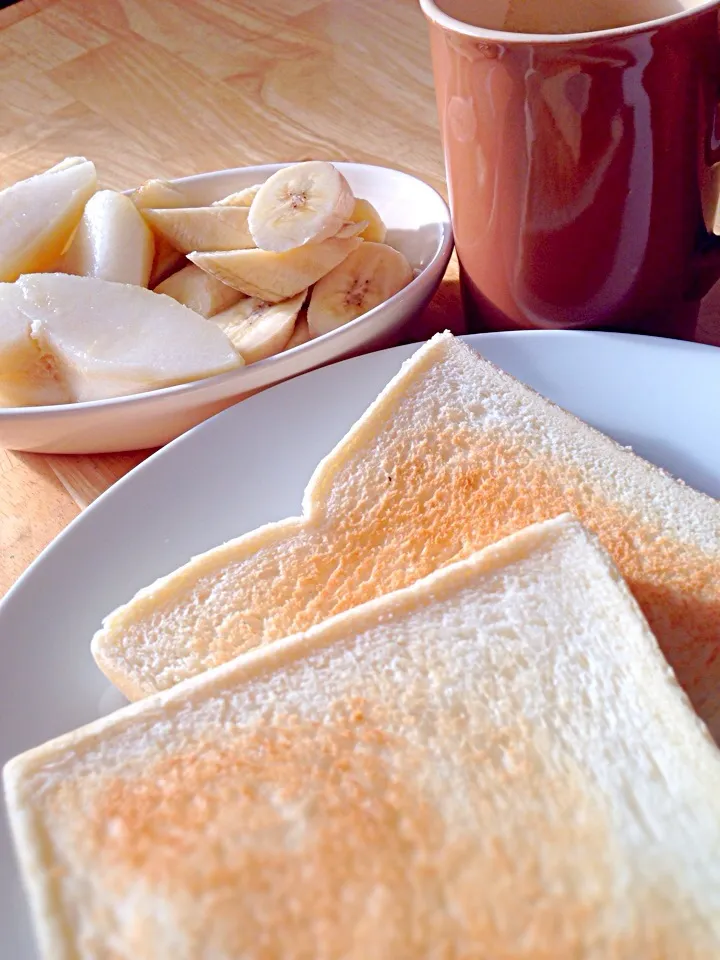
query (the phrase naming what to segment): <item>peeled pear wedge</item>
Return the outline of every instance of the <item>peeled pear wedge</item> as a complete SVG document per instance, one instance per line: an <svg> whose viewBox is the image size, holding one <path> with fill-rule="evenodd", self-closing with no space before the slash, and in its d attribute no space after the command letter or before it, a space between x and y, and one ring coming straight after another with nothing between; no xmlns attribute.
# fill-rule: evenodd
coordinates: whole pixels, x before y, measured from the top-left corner
<svg viewBox="0 0 720 960"><path fill-rule="evenodd" d="M232 306L242 299L243 294L212 276L193 264L189 264L173 274L155 288L155 293L167 295L203 316L209 318Z"/></svg>
<svg viewBox="0 0 720 960"><path fill-rule="evenodd" d="M355 223L364 223L363 228L359 235L366 241L382 243L386 240L387 228L375 207L369 201L360 198L355 200L355 206L349 219Z"/></svg>
<svg viewBox="0 0 720 960"><path fill-rule="evenodd" d="M288 351L309 342L311 336L306 316L301 312L296 321L295 327L291 337L284 349Z"/></svg>
<svg viewBox="0 0 720 960"><path fill-rule="evenodd" d="M111 190L102 190L94 194L87 203L78 227L70 246L56 264L55 271L117 282L148 286L155 250L153 234L140 213L129 197Z"/></svg>
<svg viewBox="0 0 720 960"><path fill-rule="evenodd" d="M51 173L63 170L89 162L83 157L68 157L47 169L46 173Z"/></svg>
<svg viewBox="0 0 720 960"><path fill-rule="evenodd" d="M226 205L233 206L250 207L262 184L256 184L229 195L219 200L214 201L213 205Z"/></svg>
<svg viewBox="0 0 720 960"><path fill-rule="evenodd" d="M199 267L231 286L250 296L272 303L276 303L293 297L314 283L343 261L364 242L357 237L339 238L334 237L319 243L306 245L282 252L275 252L258 249L223 252L192 252L187 257Z"/></svg>
<svg viewBox="0 0 720 960"><path fill-rule="evenodd" d="M66 248L81 218L85 205L97 188L97 178L94 164L82 158L72 158L50 170L12 185L0 192L0 281L14 281L22 273L44 270L53 264Z"/></svg>
<svg viewBox="0 0 720 960"><path fill-rule="evenodd" d="M31 336L31 321L23 309L24 303L23 292L16 283L0 283L0 407L36 406L72 402L72 397L60 374L54 356L43 351L40 346Z"/></svg>
<svg viewBox="0 0 720 960"><path fill-rule="evenodd" d="M386 244L364 242L338 266L316 283L308 307L308 324L312 337L317 337L338 328L362 315L385 301L407 285L413 278L412 268L403 254Z"/></svg>
<svg viewBox="0 0 720 960"><path fill-rule="evenodd" d="M88 401L139 393L219 374L243 365L243 360L218 326L171 299L137 286L62 274L40 274L22 277L17 284L23 294L23 312L30 318L32 335L42 350L55 357L60 375L67 384L74 401Z"/></svg>
<svg viewBox="0 0 720 960"><path fill-rule="evenodd" d="M205 251L248 249L255 246L248 228L248 208L216 205L207 207L163 208L143 210L143 215L154 230L159 233L180 252L185 254L196 250Z"/></svg>
<svg viewBox="0 0 720 960"><path fill-rule="evenodd" d="M307 292L306 289L296 296L276 304L270 304L256 298L245 298L233 306L212 318L229 338L246 363L250 364L274 355L284 350L293 333L297 316L304 302Z"/></svg>

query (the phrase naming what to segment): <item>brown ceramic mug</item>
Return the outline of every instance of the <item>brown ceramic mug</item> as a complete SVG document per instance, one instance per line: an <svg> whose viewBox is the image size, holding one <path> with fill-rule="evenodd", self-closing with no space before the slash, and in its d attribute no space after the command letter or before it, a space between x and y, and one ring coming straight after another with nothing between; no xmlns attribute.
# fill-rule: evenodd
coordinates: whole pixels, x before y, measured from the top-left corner
<svg viewBox="0 0 720 960"><path fill-rule="evenodd" d="M618 329L692 338L701 298L720 275L720 240L711 233L716 195L712 166L720 160L720 126L717 107L720 78L718 0L419 0L430 23L432 55L457 249L461 264L464 298L472 330L587 328Z"/></svg>

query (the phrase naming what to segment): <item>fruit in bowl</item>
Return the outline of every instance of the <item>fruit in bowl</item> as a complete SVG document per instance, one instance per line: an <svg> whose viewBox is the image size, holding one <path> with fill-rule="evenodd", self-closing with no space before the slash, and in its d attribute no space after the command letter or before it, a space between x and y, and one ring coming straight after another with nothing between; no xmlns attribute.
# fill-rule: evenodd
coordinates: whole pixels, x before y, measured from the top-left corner
<svg viewBox="0 0 720 960"><path fill-rule="evenodd" d="M0 341L0 406L11 407L71 403L133 395L202 379L261 361L334 330L388 300L414 278L406 256L385 243L385 227L377 210L366 199L355 197L344 175L331 162L313 161L283 167L262 182L205 205L194 204L180 186L152 179L128 195L98 189L95 165L83 158L71 158L0 193Z"/></svg>
<svg viewBox="0 0 720 960"><path fill-rule="evenodd" d="M286 315L293 305L281 300L272 315L266 301L245 302L247 295L199 268L168 242L155 226L151 226L152 261L147 288L135 282L131 289L157 302L163 293L205 321L244 301L244 307L221 318L238 335L239 320L263 321L245 343L244 362L222 373L149 390L145 379L143 392L81 402L68 402L52 355L41 352L33 339L28 349L27 327L11 314L14 332L7 330L7 313L0 321L0 448L49 453L97 453L154 448L165 444L206 419L268 387L327 364L425 334L429 323L412 324L437 292L452 252L453 242L448 205L433 187L408 173L382 166L342 162L333 164L349 183L357 203L339 240L360 237L364 243L383 243L400 251L412 267L412 282L380 305L323 335L311 337L307 314L315 283L295 316L293 332L283 350L278 347L291 324ZM64 245L55 244L53 258L32 266L33 276L64 273L85 285L84 272L109 285L129 281L128 270L148 269L136 238L146 236L144 210L186 210L222 206L250 207L262 184L288 164L270 164L213 171L171 181L150 180L122 195L112 191L113 201L101 198L73 214L77 226L63 230ZM94 247L87 242L99 233L106 238L122 233L119 257L107 256L114 242ZM116 203L116 198L128 199L142 216L140 225L126 203ZM129 377L113 378L116 387L127 390ZM124 232L126 224L134 222L134 241ZM95 181L88 191L95 198L99 192ZM81 253L92 269L78 265ZM355 223L362 221L368 224L357 234ZM84 300L76 305L81 318L85 309ZM192 253L224 253L229 251L199 250ZM85 162L73 160L53 170ZM99 229L110 220L114 230ZM108 273L122 266L122 273Z"/></svg>

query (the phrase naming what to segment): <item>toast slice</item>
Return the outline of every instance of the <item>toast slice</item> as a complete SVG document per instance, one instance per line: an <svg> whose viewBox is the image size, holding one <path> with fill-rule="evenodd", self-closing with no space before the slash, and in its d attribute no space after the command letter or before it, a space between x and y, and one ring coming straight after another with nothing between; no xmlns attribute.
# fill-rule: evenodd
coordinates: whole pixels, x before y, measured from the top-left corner
<svg viewBox="0 0 720 960"><path fill-rule="evenodd" d="M305 493L302 518L273 524L206 553L142 592L107 618L92 644L99 667L131 700L150 694L262 644L304 630L330 616L407 585L528 525L570 511L599 536L632 588L664 652L702 718L720 734L720 503L682 484L533 392L449 335L439 335L418 351L338 446L318 467Z"/></svg>
<svg viewBox="0 0 720 960"><path fill-rule="evenodd" d="M17 758L6 767L7 802L44 957L55 960L194 960L464 957L603 960L706 959L720 955L720 755L672 675L635 601L609 559L577 521L565 516L527 529L408 588L349 611L303 634L267 646Z"/></svg>

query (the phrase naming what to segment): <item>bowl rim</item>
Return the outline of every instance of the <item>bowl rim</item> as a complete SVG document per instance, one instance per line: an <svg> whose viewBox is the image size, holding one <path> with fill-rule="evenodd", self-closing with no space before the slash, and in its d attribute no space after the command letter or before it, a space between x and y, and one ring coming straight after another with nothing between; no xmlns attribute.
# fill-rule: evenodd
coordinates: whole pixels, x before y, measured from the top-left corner
<svg viewBox="0 0 720 960"><path fill-rule="evenodd" d="M441 232L441 237L431 258L404 288L373 309L336 329L304 343L255 363L208 377L134 394L123 396L59 404L11 407L0 407L0 420L19 420L40 417L58 418L69 414L119 407L123 408L170 396L181 396L207 386L224 384L236 378L240 380L249 368L253 370L270 370L283 358L316 342L326 342L344 336L346 331L376 315L420 285L421 280L441 263L447 263L452 254L454 240L448 203L435 187L415 175L399 169L382 165L347 161L329 161L343 172L348 169L365 169L383 176L391 175L414 182L434 194L444 218L436 220ZM173 184L190 184L253 171L268 178L275 171L302 161L282 162L221 169L170 179L166 182ZM240 381L237 392L238 396L242 395L243 389ZM136 188L120 191L127 196ZM249 392L263 387L248 387Z"/></svg>

